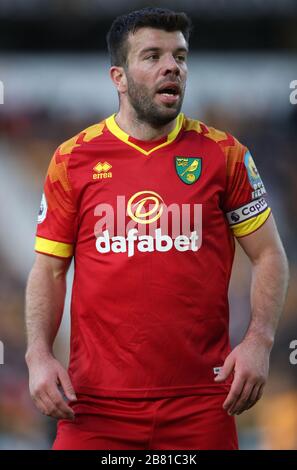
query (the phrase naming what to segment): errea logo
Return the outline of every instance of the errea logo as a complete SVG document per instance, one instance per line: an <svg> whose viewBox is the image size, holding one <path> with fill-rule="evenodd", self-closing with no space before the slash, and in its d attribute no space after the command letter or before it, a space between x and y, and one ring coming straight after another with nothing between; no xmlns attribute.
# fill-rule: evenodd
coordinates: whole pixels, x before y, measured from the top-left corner
<svg viewBox="0 0 297 470"><path fill-rule="evenodd" d="M104 163L98 162L97 164L93 169L95 173L93 173L93 179L99 179L112 178L112 172L108 171L113 167L109 163L105 161Z"/></svg>

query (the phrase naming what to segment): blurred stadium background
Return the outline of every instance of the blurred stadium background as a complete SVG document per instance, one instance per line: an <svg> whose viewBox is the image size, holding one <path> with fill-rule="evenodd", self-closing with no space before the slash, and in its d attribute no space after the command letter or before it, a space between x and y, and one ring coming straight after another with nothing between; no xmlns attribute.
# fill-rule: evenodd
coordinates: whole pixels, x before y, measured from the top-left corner
<svg viewBox="0 0 297 470"><path fill-rule="evenodd" d="M297 0L214 0L152 1L148 4L138 0L108 0L0 0L0 79L4 86L4 101L0 108L0 339L4 345L4 364L0 366L0 449L48 449L55 431L55 422L36 411L29 397L27 371L24 360L25 345L24 328L24 291L26 279L34 258L34 233L44 176L51 156L57 145L89 125L97 122L117 109L117 96L108 77L109 64L105 44L105 35L113 18L119 14L145 6L160 6L185 11L191 15L195 28L192 39L188 86L183 110L190 116L232 133L250 148L266 186L270 200L290 261L291 277L288 299L280 324L271 360L270 378L263 399L251 410L237 418L241 449L297 449L297 365L289 364L290 342L297 338L297 252L296 247L297 225L297 106L290 103L290 82L297 79ZM243 336L249 320L249 291L250 265L242 251L238 249L230 291L232 345L237 344ZM69 295L61 329L55 348L57 357L66 365L68 359Z"/></svg>

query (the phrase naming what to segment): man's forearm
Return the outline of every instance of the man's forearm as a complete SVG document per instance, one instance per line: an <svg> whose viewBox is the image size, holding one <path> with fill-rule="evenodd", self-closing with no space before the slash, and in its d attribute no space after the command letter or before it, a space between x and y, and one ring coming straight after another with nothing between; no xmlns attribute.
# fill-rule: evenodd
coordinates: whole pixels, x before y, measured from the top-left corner
<svg viewBox="0 0 297 470"><path fill-rule="evenodd" d="M239 414L255 405L262 395L269 373L269 357L278 323L283 307L287 289L289 273L287 259L272 214L258 230L246 237L239 238L239 242L251 261L253 267L252 272L251 295L251 321L247 332L243 341L234 348L226 358L222 370L215 379L216 382L223 382L233 373L232 385L225 401L222 406L230 415Z"/></svg>
<svg viewBox="0 0 297 470"><path fill-rule="evenodd" d="M63 311L66 288L66 282L64 273L56 273L51 269L39 265L35 265L30 273L27 285L26 296L26 320L27 342L27 351L26 358L30 357L31 353L40 355L52 353L52 346L61 321Z"/></svg>
<svg viewBox="0 0 297 470"><path fill-rule="evenodd" d="M245 339L260 341L270 349L272 347L277 326L283 307L287 291L289 272L287 258L282 248L278 250L264 252L261 257L257 261L253 263L251 290L251 321Z"/></svg>
<svg viewBox="0 0 297 470"><path fill-rule="evenodd" d="M74 412L64 399L62 392L68 400L77 400L69 374L54 356L52 351L53 343L61 321L63 311L66 288L66 274L70 261L41 254L37 254L35 263L29 276L26 294L26 321L28 346L26 356L29 374L29 387L31 396L36 406L43 414L59 419L74 419Z"/></svg>

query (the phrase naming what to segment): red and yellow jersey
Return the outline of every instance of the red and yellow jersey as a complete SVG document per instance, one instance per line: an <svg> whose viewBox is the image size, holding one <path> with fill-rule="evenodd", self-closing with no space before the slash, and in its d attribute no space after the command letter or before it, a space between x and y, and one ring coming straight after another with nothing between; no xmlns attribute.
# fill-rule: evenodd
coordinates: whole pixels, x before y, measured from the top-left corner
<svg viewBox="0 0 297 470"><path fill-rule="evenodd" d="M159 397L226 392L231 383L218 384L214 382L216 368L221 366L230 350L228 330L229 317L227 292L234 253L234 237L246 236L259 228L269 216L270 210L265 199L265 190L252 157L247 148L230 135L179 114L175 129L167 136L157 141L141 141L129 136L117 126L114 115L88 128L58 147L50 163L41 204L35 250L40 253L65 258L75 256L75 270L71 308L71 347L69 371L76 392L98 396L121 397Z"/></svg>

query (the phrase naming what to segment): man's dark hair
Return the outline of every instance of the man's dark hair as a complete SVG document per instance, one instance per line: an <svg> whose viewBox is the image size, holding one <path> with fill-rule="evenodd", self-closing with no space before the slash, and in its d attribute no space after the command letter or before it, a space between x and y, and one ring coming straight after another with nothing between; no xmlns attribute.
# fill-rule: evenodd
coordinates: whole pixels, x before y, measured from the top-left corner
<svg viewBox="0 0 297 470"><path fill-rule="evenodd" d="M149 7L140 10L131 12L127 14L117 17L113 22L109 31L106 36L108 49L110 55L111 65L124 66L127 64L128 49L128 42L127 40L129 33L134 34L139 28L148 27L164 30L168 32L181 31L188 44L190 34L192 27L191 21L185 12L177 12L167 9Z"/></svg>

